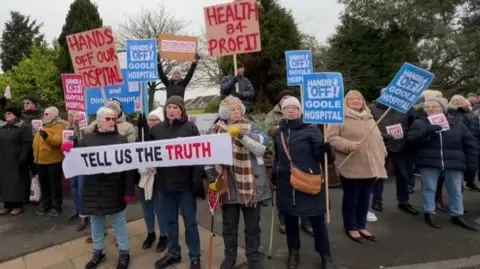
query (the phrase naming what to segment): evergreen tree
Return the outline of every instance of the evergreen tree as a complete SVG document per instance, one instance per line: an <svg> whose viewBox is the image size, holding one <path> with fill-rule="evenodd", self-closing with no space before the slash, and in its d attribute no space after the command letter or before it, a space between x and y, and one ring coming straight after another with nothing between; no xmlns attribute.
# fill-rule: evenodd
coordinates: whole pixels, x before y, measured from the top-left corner
<svg viewBox="0 0 480 269"><path fill-rule="evenodd" d="M70 56L66 39L66 36L102 27L103 26L103 22L98 12L97 6L89 0L76 0L70 5L70 9L66 17L66 20L58 40L60 47L60 52L58 62L58 67L61 73L73 73L74 71Z"/></svg>
<svg viewBox="0 0 480 269"><path fill-rule="evenodd" d="M41 25L37 25L36 20L31 20L31 18L16 11L10 11L11 18L5 24L5 28L2 34L2 38L0 42L1 53L0 54L0 59L2 63L2 69L5 73L10 70L25 58L31 56L32 45L42 43L44 36L40 32Z"/></svg>

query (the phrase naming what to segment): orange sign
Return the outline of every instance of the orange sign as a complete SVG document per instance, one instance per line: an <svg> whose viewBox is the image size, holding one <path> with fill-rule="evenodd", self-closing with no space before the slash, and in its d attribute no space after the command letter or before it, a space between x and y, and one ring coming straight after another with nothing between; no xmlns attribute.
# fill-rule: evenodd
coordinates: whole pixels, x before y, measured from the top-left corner
<svg viewBox="0 0 480 269"><path fill-rule="evenodd" d="M167 34L161 34L159 38L159 45L160 57L163 59L172 60L191 61L195 61L195 55L197 51L197 47L198 37L190 36L183 36Z"/></svg>

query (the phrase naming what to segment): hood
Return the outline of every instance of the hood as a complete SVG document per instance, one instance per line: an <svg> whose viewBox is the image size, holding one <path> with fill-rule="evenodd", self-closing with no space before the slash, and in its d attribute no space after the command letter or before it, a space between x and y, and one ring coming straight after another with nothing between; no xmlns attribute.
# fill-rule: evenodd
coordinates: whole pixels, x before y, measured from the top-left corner
<svg viewBox="0 0 480 269"><path fill-rule="evenodd" d="M461 112L467 112L472 111L472 108L470 107L462 107L455 105L451 103L448 106L448 110L456 111Z"/></svg>
<svg viewBox="0 0 480 269"><path fill-rule="evenodd" d="M281 107L280 104L276 104L278 105L275 105L273 109L272 108L273 113L279 113L283 115L283 112Z"/></svg>
<svg viewBox="0 0 480 269"><path fill-rule="evenodd" d="M126 118L125 113L121 113L123 114L118 118L116 122L117 124L120 123L127 121L126 120Z"/></svg>
<svg viewBox="0 0 480 269"><path fill-rule="evenodd" d="M365 120L372 119L373 117L369 109L365 109L361 112L358 112L347 107L345 109L345 116L353 119L358 120L364 121Z"/></svg>

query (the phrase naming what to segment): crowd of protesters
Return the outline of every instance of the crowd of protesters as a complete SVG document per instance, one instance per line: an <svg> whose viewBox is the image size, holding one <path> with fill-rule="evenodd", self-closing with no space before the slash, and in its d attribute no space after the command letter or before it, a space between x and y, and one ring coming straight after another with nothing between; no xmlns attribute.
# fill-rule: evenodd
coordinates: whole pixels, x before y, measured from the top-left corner
<svg viewBox="0 0 480 269"><path fill-rule="evenodd" d="M377 242L377 238L367 227L367 222L378 219L370 210L383 211L383 183L388 178L386 164L393 163L396 181L396 194L399 209L413 216L420 214L409 202L415 183L415 172L421 177L424 216L426 224L434 228L442 227L435 217L436 210L449 210L453 224L472 231L477 229L464 218L463 187L480 192L475 180L478 168L480 137L480 97L474 94L452 96L450 103L439 91L427 90L407 114L391 111L376 124L389 108L379 103L367 104L362 94L355 90L348 91L344 98L345 120L344 125L328 125L324 135L318 127L302 121L302 105L293 92L283 91L279 93L273 109L263 122L269 127L262 129L250 118L255 92L251 83L245 76L243 66L238 66L237 75L226 76L222 81L220 93L222 98L212 133L229 133L232 137L234 161L232 166L153 167L136 171L80 176L69 179L75 210L69 219L79 221L77 228L80 232L90 226L88 241L92 243L93 257L86 265L86 269L95 269L106 260L104 241L108 218L114 228L119 255L117 269L129 268L130 260L126 208L139 191L147 235L142 248L149 249L157 240L156 251L167 253L154 264L157 269L165 268L181 262L178 215L182 214L191 269L200 268L201 248L197 219L197 198L205 199L205 181L216 183L215 191L220 193L223 224L224 256L220 269L232 269L236 265L240 212L245 222L246 253L249 269L264 269L260 249L262 206L275 197L281 233L285 233L289 254L286 262L289 269L300 268L300 229L313 236L315 250L320 255L323 269L334 269L325 217L327 209L325 184L322 179L325 169L333 168L339 175L343 189L342 209L343 225L347 238L357 243ZM29 200L32 177L38 176L42 197L36 214L56 217L63 212L62 163L65 155L74 147L89 147L196 136L201 135L195 124L189 121L183 97L198 60L198 55L185 78L176 69L168 79L159 62L159 77L165 83L168 97L164 107L154 110L146 117L141 114L136 127L127 121L120 102L112 99L97 111L95 120L85 130L80 130L75 112L69 112L67 121L61 120L57 107L42 109L36 96L25 96L23 109L8 105L5 98L0 99L0 199L4 204L0 215L19 215ZM312 190L305 191L292 182L299 174L320 181ZM431 124L427 118L439 114L445 114L451 129L444 131L441 126ZM402 137L392 137L386 127L399 124L404 132ZM273 166L270 173L265 165L264 158L267 151L273 152ZM69 141L62 141L63 130L73 130L74 134ZM448 209L442 198L443 184L448 194ZM42 120L41 127L31 125L33 120ZM159 227L158 238L155 230L155 222ZM273 148L268 148L269 140L273 140Z"/></svg>

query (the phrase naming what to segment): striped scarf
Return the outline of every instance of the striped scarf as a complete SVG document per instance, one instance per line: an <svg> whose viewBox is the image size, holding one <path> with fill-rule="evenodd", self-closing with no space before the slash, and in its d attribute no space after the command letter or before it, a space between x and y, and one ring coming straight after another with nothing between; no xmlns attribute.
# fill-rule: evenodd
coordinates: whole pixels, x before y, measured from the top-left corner
<svg viewBox="0 0 480 269"><path fill-rule="evenodd" d="M240 204L248 206L256 206L256 184L252 158L249 150L237 139L233 138L233 172L239 196L238 198ZM230 127L237 127L244 131L249 132L252 127L250 121L247 119L242 119L234 124L228 125L222 121L218 121L213 128L213 133L227 133ZM230 174L232 173L230 169Z"/></svg>

